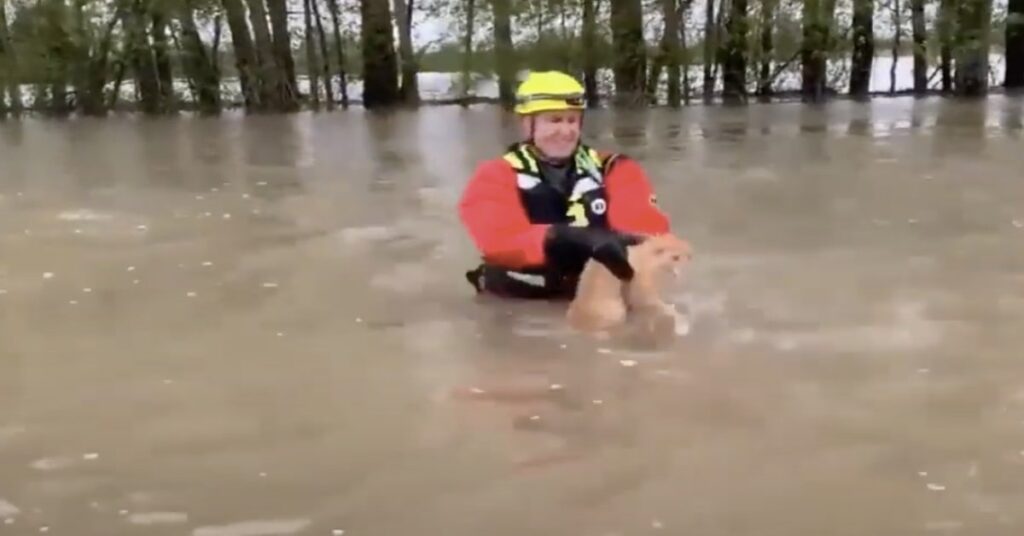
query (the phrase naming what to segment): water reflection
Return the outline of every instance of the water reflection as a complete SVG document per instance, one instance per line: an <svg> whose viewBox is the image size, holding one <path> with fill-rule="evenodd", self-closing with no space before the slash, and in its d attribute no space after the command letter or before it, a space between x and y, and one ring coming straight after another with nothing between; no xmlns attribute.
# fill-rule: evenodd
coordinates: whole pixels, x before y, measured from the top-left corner
<svg viewBox="0 0 1024 536"><path fill-rule="evenodd" d="M874 130L873 108L871 101L856 101L852 103L851 117L847 129L847 134L857 136L872 137Z"/></svg>
<svg viewBox="0 0 1024 536"><path fill-rule="evenodd" d="M685 153L686 141L684 132L684 126L691 120L684 113L660 114L656 119L656 123L653 128L655 137L658 141L658 146L663 148L671 153L677 153L675 158L683 158Z"/></svg>
<svg viewBox="0 0 1024 536"><path fill-rule="evenodd" d="M871 137L873 130L873 124L871 119L855 117L850 120L847 129L847 133L850 135Z"/></svg>
<svg viewBox="0 0 1024 536"><path fill-rule="evenodd" d="M1024 97L1018 96L1008 96L1003 99L1000 120L1001 125L1006 131L1007 135L1015 139L1020 137L1022 128L1024 128L1024 106L1021 105L1024 103Z"/></svg>
<svg viewBox="0 0 1024 536"><path fill-rule="evenodd" d="M303 138L299 132L300 124L310 122L310 113L299 113L283 116L248 114L240 119L241 138L243 159L242 163L246 170L246 179L250 190L258 190L261 196L268 199L276 199L301 192L302 187L299 166L303 152L309 149L302 146ZM270 177L275 178L272 187L267 188Z"/></svg>
<svg viewBox="0 0 1024 536"><path fill-rule="evenodd" d="M414 153L417 149L416 139L418 114L410 114L397 111L386 113L377 112L367 115L368 138L371 160L373 164L372 170L368 177L369 181L369 192L383 192L396 189L395 182L400 175L399 171L408 167L414 158Z"/></svg>
<svg viewBox="0 0 1024 536"><path fill-rule="evenodd" d="M297 167L302 150L301 139L298 131L300 122L308 122L309 114L293 114L282 116L254 114L243 116L242 137L245 149L244 163L248 166L258 168L275 168L288 169Z"/></svg>
<svg viewBox="0 0 1024 536"><path fill-rule="evenodd" d="M930 107L927 99L914 98L911 108L911 116L910 125L912 130L916 130L923 127L929 114Z"/></svg>
<svg viewBox="0 0 1024 536"><path fill-rule="evenodd" d="M829 156L827 140L829 115L828 108L823 104L801 103L799 110L799 131L804 144L800 152L802 157L812 161L819 160L827 160Z"/></svg>
<svg viewBox="0 0 1024 536"><path fill-rule="evenodd" d="M829 114L829 110L828 105L805 103L800 105L799 124L799 129L801 133L818 134L826 132L828 128ZM822 135L816 138L821 139Z"/></svg>
<svg viewBox="0 0 1024 536"><path fill-rule="evenodd" d="M937 104L935 124L935 149L938 154L968 157L978 157L983 154L986 143L986 125L988 104L984 101L953 99L943 99Z"/></svg>
<svg viewBox="0 0 1024 536"><path fill-rule="evenodd" d="M143 119L136 122L134 136L137 141L138 149L134 159L134 172L140 173L155 185L176 189L186 189L190 186L199 189L206 189L200 171L201 163L196 161L187 149L189 139L196 135L189 126L187 118L167 118ZM89 145L82 144L82 150L89 150Z"/></svg>
<svg viewBox="0 0 1024 536"><path fill-rule="evenodd" d="M746 137L751 121L751 109L748 107L732 107L726 108L732 112L728 118L720 124L720 132L718 139L723 142L740 142Z"/></svg>
<svg viewBox="0 0 1024 536"><path fill-rule="evenodd" d="M612 137L621 149L639 157L636 150L641 150L646 146L648 139L648 131L647 127L652 113L652 109L646 108L635 110L614 108L605 113L610 117ZM676 110L670 113L678 113Z"/></svg>

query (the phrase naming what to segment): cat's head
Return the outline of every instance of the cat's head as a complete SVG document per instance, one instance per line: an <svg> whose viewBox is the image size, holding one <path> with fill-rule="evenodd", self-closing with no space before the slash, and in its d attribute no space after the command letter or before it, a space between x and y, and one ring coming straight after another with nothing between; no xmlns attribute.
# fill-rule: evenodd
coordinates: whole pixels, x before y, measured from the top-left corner
<svg viewBox="0 0 1024 536"><path fill-rule="evenodd" d="M692 248L688 242L672 234L651 235L638 244L630 247L629 256L630 263L636 272L654 276L672 275L679 276L684 266L692 258Z"/></svg>

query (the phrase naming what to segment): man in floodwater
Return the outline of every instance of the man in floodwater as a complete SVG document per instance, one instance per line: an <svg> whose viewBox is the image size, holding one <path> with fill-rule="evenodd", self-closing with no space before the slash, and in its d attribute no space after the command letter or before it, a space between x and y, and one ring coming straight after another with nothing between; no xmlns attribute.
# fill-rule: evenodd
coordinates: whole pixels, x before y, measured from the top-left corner
<svg viewBox="0 0 1024 536"><path fill-rule="evenodd" d="M646 235L670 232L670 219L658 208L652 186L640 165L624 155L596 151L580 141L584 106L584 88L567 73L533 72L517 88L515 112L519 115L523 141L510 146L504 155L481 163L467 184L459 204L460 219L483 257L483 263L465 275L477 291L508 297L531 298L572 298L584 264L591 258L602 263L621 280L630 280L634 274L626 255L626 246L637 243Z"/></svg>

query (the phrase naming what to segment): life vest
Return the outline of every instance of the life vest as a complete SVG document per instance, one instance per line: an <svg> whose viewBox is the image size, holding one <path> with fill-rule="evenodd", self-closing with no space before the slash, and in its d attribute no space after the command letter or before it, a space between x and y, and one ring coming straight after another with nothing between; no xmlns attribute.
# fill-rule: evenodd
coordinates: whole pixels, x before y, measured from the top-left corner
<svg viewBox="0 0 1024 536"><path fill-rule="evenodd" d="M567 223L576 226L608 227L607 214L608 205L604 179L618 155L614 154L603 157L595 150L581 143L574 155L570 193L568 197L543 178L540 165L525 144L513 144L503 157L514 169L521 200L531 222L538 224Z"/></svg>
<svg viewBox="0 0 1024 536"><path fill-rule="evenodd" d="M613 154L603 157L595 150L582 144L577 149L573 158L574 169L570 170L571 175L571 190L567 196L543 177L540 165L525 144L513 144L503 156L515 171L520 198L531 223L540 224L568 223L574 226L608 227L607 211L608 207L604 179L619 155ZM538 267L514 270L482 264L476 269L466 273L467 280L479 291L486 288L493 293L524 298L571 298L575 292L578 274L564 274L554 273L545 267Z"/></svg>

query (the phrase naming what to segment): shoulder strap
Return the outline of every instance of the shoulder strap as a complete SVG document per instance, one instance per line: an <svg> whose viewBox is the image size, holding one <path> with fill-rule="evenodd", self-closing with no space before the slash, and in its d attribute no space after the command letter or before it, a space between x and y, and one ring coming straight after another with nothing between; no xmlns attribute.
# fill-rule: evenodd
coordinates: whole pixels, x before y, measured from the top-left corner
<svg viewBox="0 0 1024 536"><path fill-rule="evenodd" d="M603 184L604 177L611 168L611 164L620 156L615 153L603 155L593 148L581 143L576 155L576 163L577 167L598 182Z"/></svg>
<svg viewBox="0 0 1024 536"><path fill-rule="evenodd" d="M507 152L503 155L503 159L509 163L517 173L539 176L540 173L539 166L536 161L526 148L521 144L517 143L508 147Z"/></svg>

